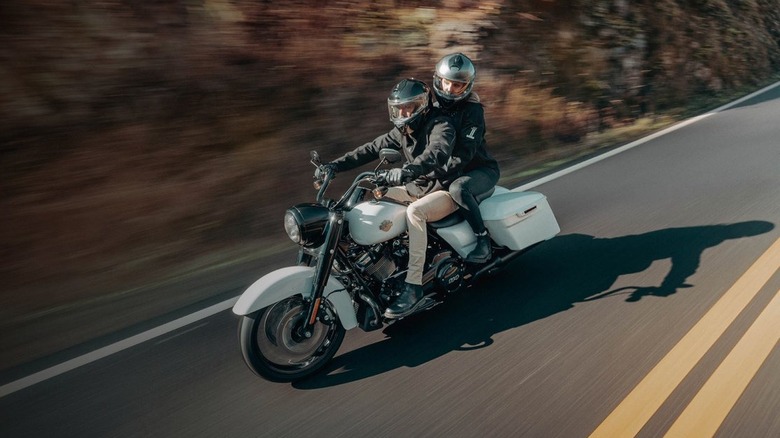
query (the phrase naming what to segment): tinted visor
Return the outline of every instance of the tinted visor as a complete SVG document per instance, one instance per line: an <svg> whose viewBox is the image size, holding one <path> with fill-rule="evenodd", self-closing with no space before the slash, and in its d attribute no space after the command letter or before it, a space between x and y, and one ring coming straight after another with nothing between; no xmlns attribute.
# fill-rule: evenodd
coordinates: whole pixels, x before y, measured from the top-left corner
<svg viewBox="0 0 780 438"><path fill-rule="evenodd" d="M396 126L405 124L424 111L427 107L428 102L427 95L421 94L410 99L399 101L388 99L388 107L390 119Z"/></svg>

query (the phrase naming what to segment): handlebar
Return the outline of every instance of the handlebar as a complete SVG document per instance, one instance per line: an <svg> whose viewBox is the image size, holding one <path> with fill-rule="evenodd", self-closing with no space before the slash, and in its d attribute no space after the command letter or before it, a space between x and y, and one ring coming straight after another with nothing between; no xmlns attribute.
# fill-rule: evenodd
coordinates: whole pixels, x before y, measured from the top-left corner
<svg viewBox="0 0 780 438"><path fill-rule="evenodd" d="M316 198L317 203L322 204L324 197L326 191L330 183L335 177L335 172L331 169L326 166L320 165L319 164L318 169L319 171L326 170L324 173L324 178L321 180L315 180L315 188L319 184L318 192Z"/></svg>
<svg viewBox="0 0 780 438"><path fill-rule="evenodd" d="M379 170L378 168L373 171L369 171L363 172L357 175L350 187L344 193L338 201L334 204L330 201L326 204L324 202L325 193L331 182L335 177L335 171L330 167L313 160L312 162L317 167L318 171L315 175L315 187L318 187L316 202L321 205L330 205L335 208L341 208L348 202L359 185L364 182L368 182L377 187L389 187L387 179L388 170ZM323 175L321 181L317 176Z"/></svg>
<svg viewBox="0 0 780 438"><path fill-rule="evenodd" d="M335 207L338 208L343 206L347 202L354 192L357 187L363 182L369 182L375 185L380 185L376 183L377 179L377 174L374 172L362 172L354 179L352 184L345 192L340 199L336 202Z"/></svg>
<svg viewBox="0 0 780 438"><path fill-rule="evenodd" d="M378 186L387 186L388 184L386 177L388 172L387 170L381 170L376 172L375 176L372 180L368 181Z"/></svg>

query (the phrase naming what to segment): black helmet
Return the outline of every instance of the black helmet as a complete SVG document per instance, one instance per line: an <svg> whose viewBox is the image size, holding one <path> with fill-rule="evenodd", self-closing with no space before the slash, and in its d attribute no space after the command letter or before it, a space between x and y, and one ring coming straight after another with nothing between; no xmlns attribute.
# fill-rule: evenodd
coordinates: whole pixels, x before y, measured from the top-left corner
<svg viewBox="0 0 780 438"><path fill-rule="evenodd" d="M400 130L407 126L412 130L416 129L424 115L431 106L431 96L430 89L424 82L411 78L400 81L400 82L394 86L388 98L388 109L391 122Z"/></svg>
<svg viewBox="0 0 780 438"><path fill-rule="evenodd" d="M445 56L436 64L433 79L433 88L439 103L446 108L464 99L471 93L476 75L476 70L471 60L466 56L461 53L453 53Z"/></svg>

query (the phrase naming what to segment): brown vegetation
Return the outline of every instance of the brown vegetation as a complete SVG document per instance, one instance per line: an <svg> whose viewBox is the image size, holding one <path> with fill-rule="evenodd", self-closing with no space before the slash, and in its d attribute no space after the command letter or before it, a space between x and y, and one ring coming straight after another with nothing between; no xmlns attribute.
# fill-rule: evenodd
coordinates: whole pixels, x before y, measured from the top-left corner
<svg viewBox="0 0 780 438"><path fill-rule="evenodd" d="M0 315L8 325L32 313L154 283L198 266L268 255L284 241L279 218L288 203L310 200L308 150L317 150L328 159L389 129L384 103L388 90L403 76L429 79L436 59L450 51L463 51L474 59L479 70L476 89L486 103L490 148L501 161L506 186L514 183L540 162L564 159L612 144L593 142L594 136L648 117L673 117L691 108L709 104L743 87L767 82L780 68L780 5L777 0L597 0L391 1L318 0L252 1L204 0L199 2L107 0L72 2L28 0L0 4L0 160L2 167L0 235L3 289L0 293ZM179 301L185 304L209 295L184 293ZM20 340L3 340L2 348Z"/></svg>

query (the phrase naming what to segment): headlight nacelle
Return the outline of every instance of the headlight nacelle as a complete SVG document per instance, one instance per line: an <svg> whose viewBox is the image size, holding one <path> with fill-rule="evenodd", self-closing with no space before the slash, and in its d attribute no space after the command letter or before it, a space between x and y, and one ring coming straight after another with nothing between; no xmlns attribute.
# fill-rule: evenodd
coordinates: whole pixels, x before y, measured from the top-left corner
<svg viewBox="0 0 780 438"><path fill-rule="evenodd" d="M329 212L327 208L317 204L299 204L287 210L284 216L284 224L285 230L292 241L305 247L312 248L316 248L323 244L325 237L325 229L329 219Z"/></svg>

